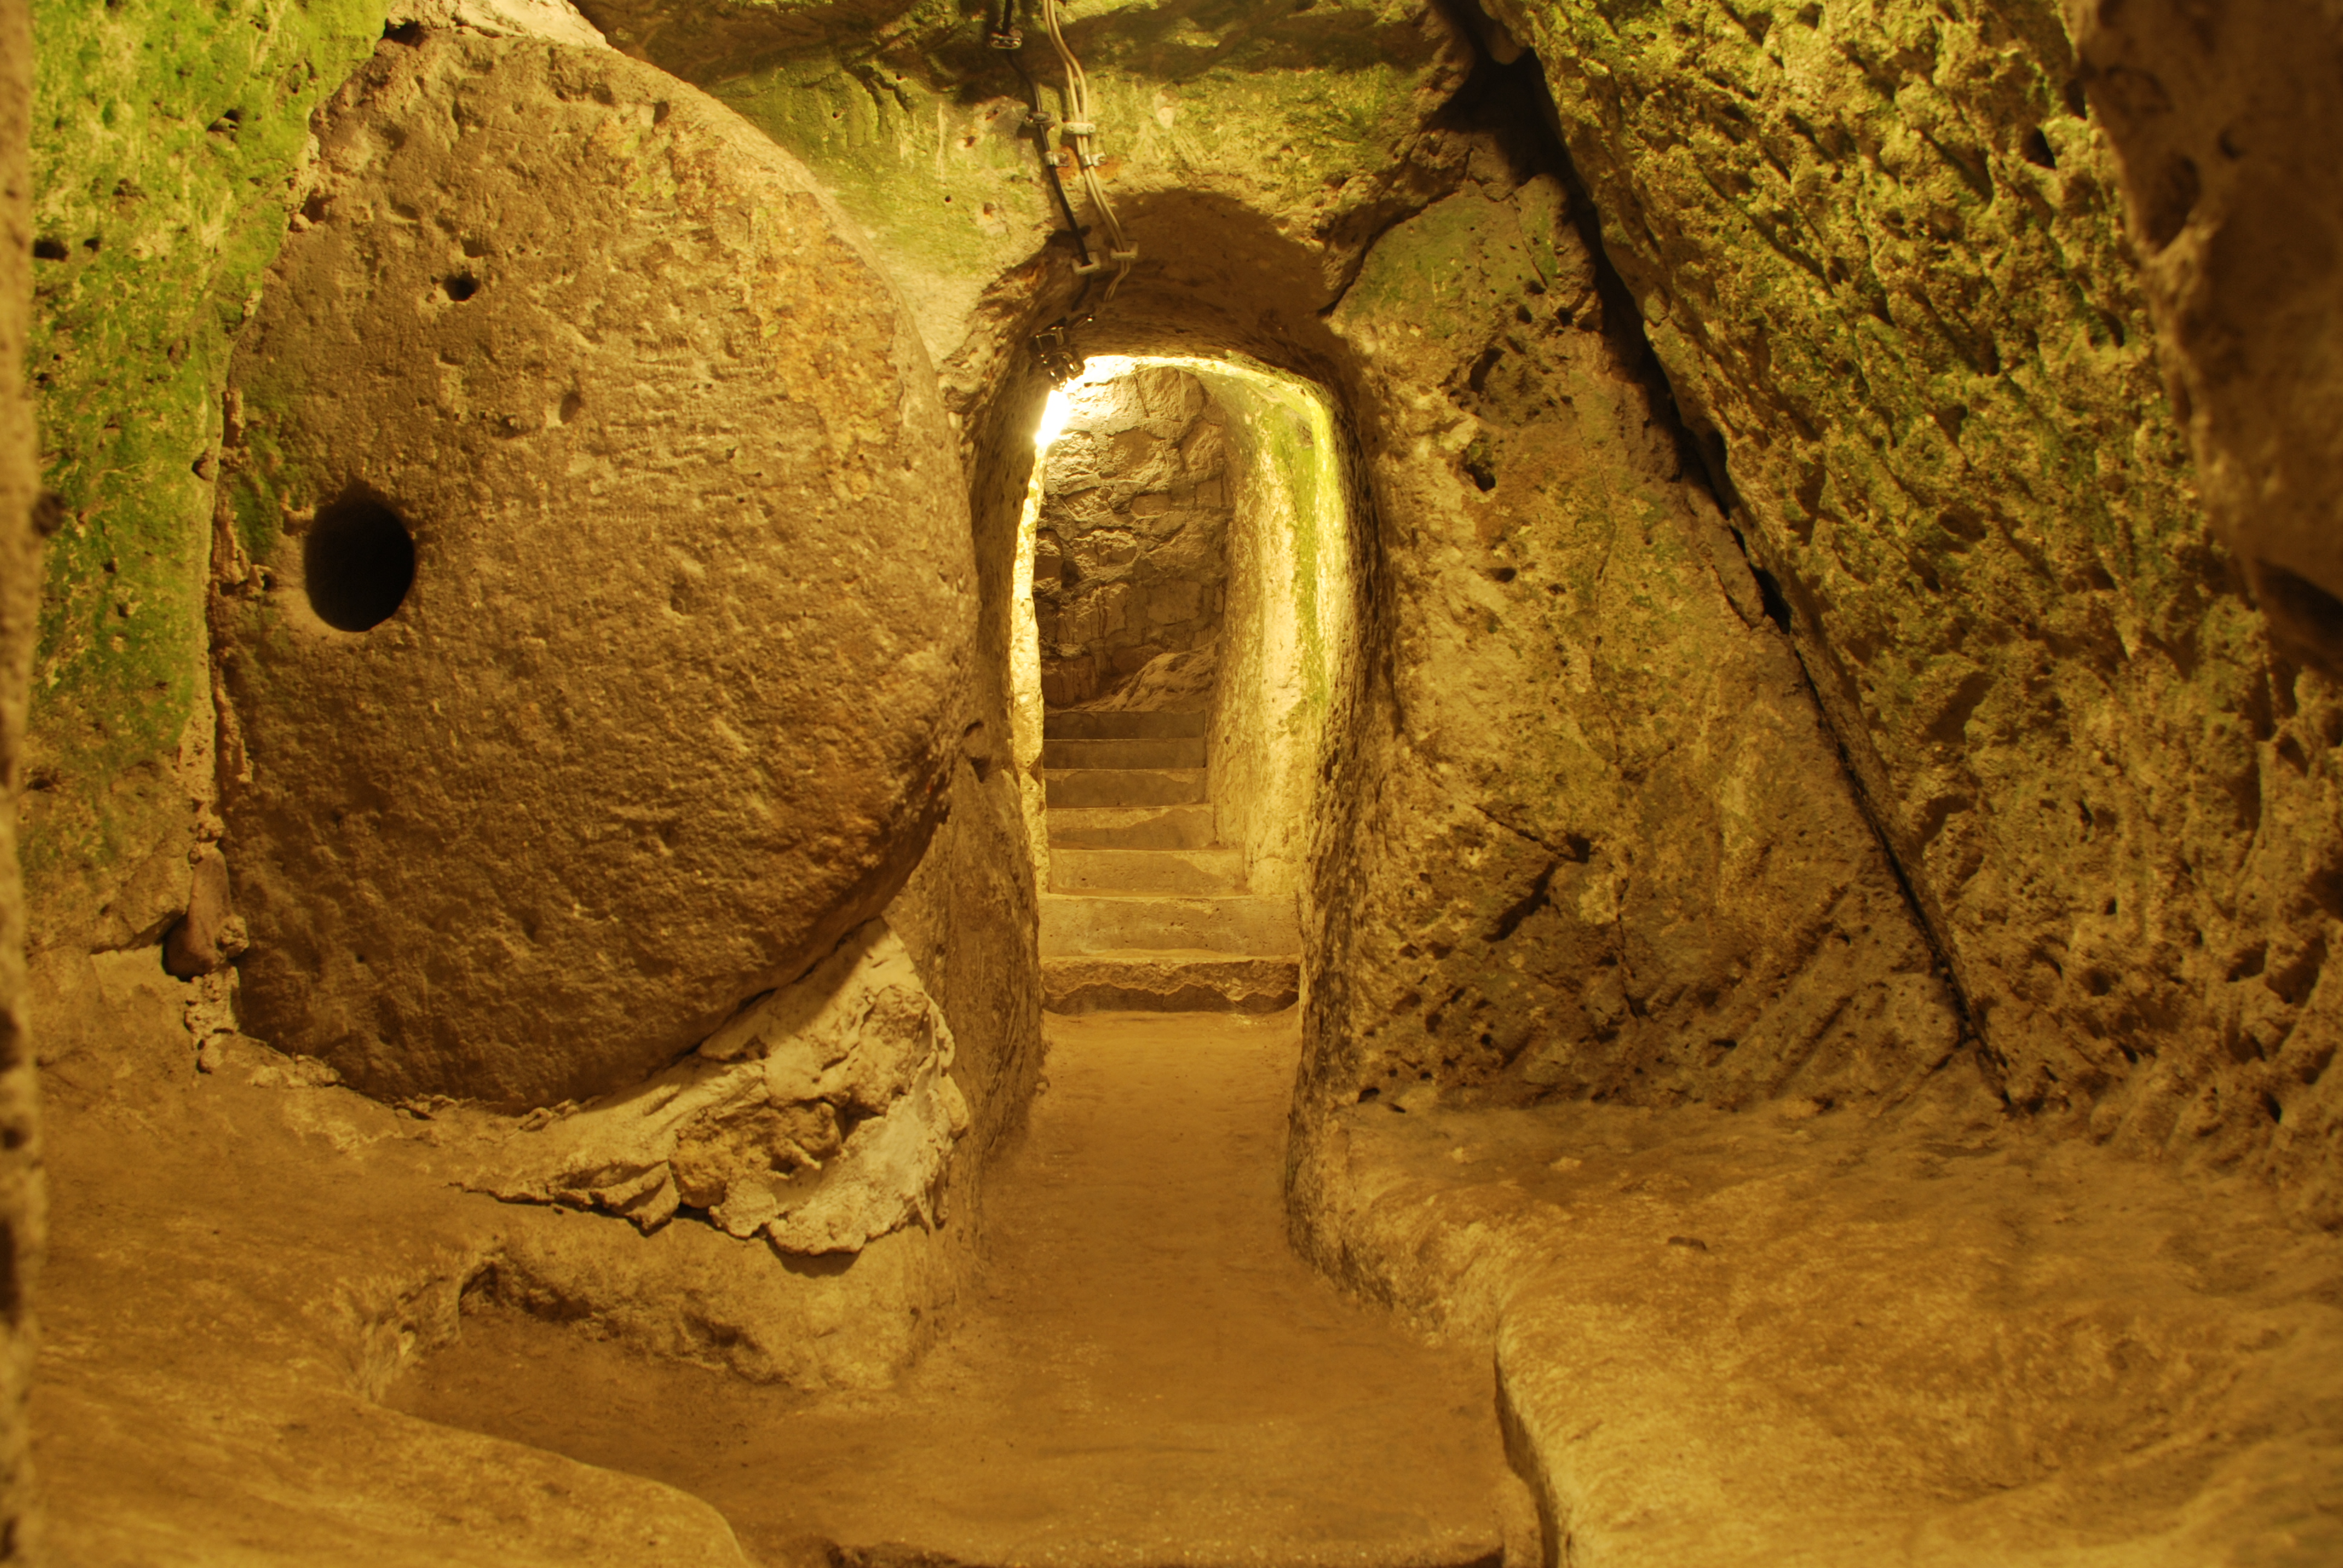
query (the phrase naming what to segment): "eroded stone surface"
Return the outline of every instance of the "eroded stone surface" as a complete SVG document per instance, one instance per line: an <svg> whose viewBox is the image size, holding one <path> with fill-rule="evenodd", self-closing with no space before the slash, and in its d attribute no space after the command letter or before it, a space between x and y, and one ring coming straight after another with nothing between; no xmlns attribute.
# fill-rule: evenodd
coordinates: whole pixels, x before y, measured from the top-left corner
<svg viewBox="0 0 2343 1568"><path fill-rule="evenodd" d="M25 360L39 398L41 483L53 493L25 760L32 787L18 808L35 948L146 948L186 908L188 851L219 834L213 801L212 709L205 605L222 391L232 343L283 236L297 173L311 156L311 116L380 41L383 0L233 0L225 5L36 6L33 174L35 315Z"/></svg>
<svg viewBox="0 0 2343 1568"><path fill-rule="evenodd" d="M513 1105L592 1095L674 1059L755 991L786 981L888 899L920 853L949 747L971 617L965 490L924 355L892 293L789 158L699 94L611 52L438 32L385 47L337 100L323 128L324 169L239 359L216 637L231 725L230 849L256 950L245 961L248 1028L287 1050L328 1059L370 1093L448 1092ZM389 619L357 634L326 625L304 597L305 556L347 502L387 503L412 530L415 582Z"/></svg>
<svg viewBox="0 0 2343 1568"><path fill-rule="evenodd" d="M1044 698L1051 706L1137 706L1125 689L1138 687L1151 699L1163 694L1174 669L1210 677L1212 649L1222 620L1231 508L1222 416L1198 379L1173 368L1152 367L1074 392L1065 429L1047 452L1033 568Z"/></svg>
<svg viewBox="0 0 2343 1568"><path fill-rule="evenodd" d="M953 1035L900 941L881 920L862 927L803 980L750 1006L702 1044L693 1057L618 1098L518 1135L474 1184L504 1199L598 1209L626 1217L648 1233L665 1225L687 1204L736 1239L761 1235L784 1252L850 1253L915 1220L934 1228L952 1141L969 1129L969 1106L949 1074L954 1060Z"/></svg>
<svg viewBox="0 0 2343 1568"><path fill-rule="evenodd" d="M1341 1100L1433 1081L1478 1092L1734 1104L1790 1092L1862 1097L1903 1093L1956 1050L1959 1022L1885 855L1861 812L1792 654L1728 532L1604 324L1594 266L1554 176L1506 162L1493 145L1473 165L1489 173L1383 237L1332 323L1363 357L1368 448L1393 591L1386 690L1371 689L1331 799L1357 805L1346 853L1327 857L1322 940L1311 944L1318 1090Z"/></svg>
<svg viewBox="0 0 2343 1568"><path fill-rule="evenodd" d="M1805 8L1759 27L1718 0L1684 0L1662 9L1493 0L1538 52L1572 153L1673 389L1743 504L1735 520L1785 590L1799 649L1893 848L1948 956L2009 1097L2137 1148L2221 1161L2269 1156L2317 1212L2343 1216L2334 1180L2338 985L2323 982L2326 953L2343 939L2330 893L2343 854L2332 747L2343 726L2330 684L2275 657L2195 502L2183 440L2164 397L2106 148L2083 101L2069 39L2046 3L1933 7L1885 0Z"/></svg>
<svg viewBox="0 0 2343 1568"><path fill-rule="evenodd" d="M2335 88L2343 65L2343 10L2278 0L2204 7L2076 1L2066 6L2087 95L2103 120L2125 191L2132 236L2180 420L2190 438L2208 520L2241 558L2273 630L2296 657L2343 675L2343 499L2333 477L2343 470L2343 267L2337 213L2343 210L2343 104Z"/></svg>
<svg viewBox="0 0 2343 1568"><path fill-rule="evenodd" d="M805 1280L721 1279L670 1247L654 1261L623 1225L580 1236L578 1217L498 1205L455 1188L447 1161L458 1127L401 1115L249 1045L201 1081L169 994L180 990L153 952L98 955L90 984L46 988L43 1010L59 1050L43 1090L65 1134L51 1151L47 1171L61 1225L42 1288L50 1322L34 1411L55 1559L105 1566L216 1561L226 1541L255 1562L326 1562L396 1568L444 1564L607 1564L610 1568L707 1568L749 1563L716 1510L666 1485L397 1415L376 1401L415 1352L458 1332L464 1285L490 1257L544 1253L568 1308L591 1314L630 1290L643 1299L637 1313L682 1342L685 1314L731 1330L745 1362L777 1339L807 1342ZM734 1305L768 1286L757 1315Z"/></svg>
<svg viewBox="0 0 2343 1568"><path fill-rule="evenodd" d="M0 0L0 1540L11 1550L35 1551L40 1533L30 1463L30 1432L25 1412L33 1359L31 1285L35 1277L46 1223L31 1001L25 969L26 907L19 864L16 801L23 781L25 723L36 610L40 545L35 534L36 430L22 377L31 306L30 156L32 37L28 7L22 0Z"/></svg>
<svg viewBox="0 0 2343 1568"><path fill-rule="evenodd" d="M1259 958L1202 952L1186 954L1134 952L1126 954L1057 955L1043 960L1044 1005L1051 1012L1071 1014L1106 1010L1275 1012L1293 1006L1299 999L1299 962L1293 958Z"/></svg>
<svg viewBox="0 0 2343 1568"><path fill-rule="evenodd" d="M1419 1097L1353 1108L1314 1148L1298 1179L1326 1199L1306 1240L1325 1267L1432 1330L1493 1342L1511 1452L1539 1484L1549 1535L1584 1563L1735 1568L1766 1561L1838 1568L1892 1562L1927 1565L2329 1561L2343 1545L2329 1502L2341 1487L2342 1255L2334 1240L2287 1223L2261 1192L2188 1182L2013 1120L1973 1072L1943 1073L1923 1099L1883 1118L1828 1111L1800 1100L1736 1115L1579 1105L1460 1114Z"/></svg>
<svg viewBox="0 0 2343 1568"><path fill-rule="evenodd" d="M608 47L606 38L567 0L390 0L387 9L390 26L414 25L441 28L460 26L491 36L535 36L587 48Z"/></svg>

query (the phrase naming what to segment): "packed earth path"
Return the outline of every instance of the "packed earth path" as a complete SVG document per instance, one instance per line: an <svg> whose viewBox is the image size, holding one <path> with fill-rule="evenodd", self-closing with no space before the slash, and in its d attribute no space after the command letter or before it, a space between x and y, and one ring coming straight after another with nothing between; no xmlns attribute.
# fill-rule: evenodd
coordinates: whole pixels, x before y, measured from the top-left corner
<svg viewBox="0 0 2343 1568"><path fill-rule="evenodd" d="M714 1503L753 1556L769 1563L907 1563L1124 1568L1279 1563L1280 1568L1443 1568L1513 1557L1536 1538L1528 1496L1505 1469L1486 1353L1430 1347L1312 1273L1288 1245L1281 1184L1289 1101L1300 1047L1297 1010L1260 1018L1218 1013L1112 1013L1050 1018L1049 1088L989 1198L990 1264L949 1335L890 1392L812 1396L648 1358L558 1324L495 1310L466 1317L461 1342L429 1358L392 1399L409 1412L665 1482Z"/></svg>

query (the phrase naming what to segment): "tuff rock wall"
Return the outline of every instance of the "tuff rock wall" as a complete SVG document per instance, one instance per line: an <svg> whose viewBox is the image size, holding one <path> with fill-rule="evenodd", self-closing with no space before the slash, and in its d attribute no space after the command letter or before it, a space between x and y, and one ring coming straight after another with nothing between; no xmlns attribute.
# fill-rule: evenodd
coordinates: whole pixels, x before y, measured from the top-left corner
<svg viewBox="0 0 2343 1568"><path fill-rule="evenodd" d="M1227 608L1209 731L1209 792L1218 841L1243 851L1247 888L1256 895L1298 896L1305 885L1321 800L1324 741L1337 689L1348 682L1354 658L1353 537L1345 488L1348 453L1339 419L1322 387L1226 365L1199 375L1225 416L1232 487Z"/></svg>
<svg viewBox="0 0 2343 1568"><path fill-rule="evenodd" d="M1542 133L1533 82L1494 72L1456 133L1471 152L1457 189L1383 236L1331 319L1360 364L1352 389L1382 576L1329 806L1350 816L1319 859L1311 1085L1329 1101L1384 1098L1410 1105L1437 1092L1515 1104L1554 1095L1661 1104L1805 1096L1827 1101L1896 1096L1950 1058L1962 1033L1948 990L1839 760L1792 652L1641 363L1642 347L1588 248L1587 216Z"/></svg>
<svg viewBox="0 0 2343 1568"><path fill-rule="evenodd" d="M2090 94L2096 78L2046 5L1846 4L1746 18L1694 0L1681 5L1493 5L1492 16L1418 6L1116 6L1076 25L1118 139L1107 176L1148 242L1148 266L1093 331L1093 347L1237 347L1320 378L1343 397L1370 463L1382 441L1357 353L1314 316L1345 297L1378 241L1486 175L1458 117L1468 71L1524 58L1552 101L1507 110L1560 131L1559 187L1625 291L1611 326L1629 379L1649 381L1636 337L1656 356L1659 424L1681 414L1703 478L1746 548L1766 620L1782 621L1922 930L2012 1103L2071 1113L2131 1145L2319 1165L2329 847L2324 685L2267 652L2254 611L2197 520ZM912 304L970 459L1023 469L993 427L1033 394L1005 377L1024 334L1068 298L1016 79L959 15L901 3L837 16L648 5L596 10L619 46L701 81L804 159L864 226ZM1463 487L1502 496L1505 414L1486 395L1495 362L1465 366L1455 419L1427 434ZM55 322L80 321L108 276L59 218ZM1384 578L1414 570L1397 534L1365 554L1364 601L1391 608ZM77 131L116 163L148 155L87 102ZM1436 987L1514 986L1502 943ZM51 615L123 563L62 565ZM75 151L93 172L43 196L64 215L114 164ZM255 115L221 115L206 156L252 141ZM127 527L130 507L67 507L67 526ZM31 824L77 819L61 772ZM180 863L181 856L109 851L116 874ZM1545 849L1493 914L1534 900ZM73 698L58 662L56 723L104 706ZM85 83L126 55L89 44ZM131 594L106 612L131 622L159 602ZM146 645L89 643L93 669ZM106 940L172 916L168 896ZM1468 1037L1503 1057L1494 1029Z"/></svg>
<svg viewBox="0 0 2343 1568"><path fill-rule="evenodd" d="M2338 268L2336 216L2343 178L2333 153L2343 141L2343 103L2334 87L2343 63L2343 12L2332 5L2237 4L2217 6L2077 0L2065 7L2086 96L2101 118L2115 158L2176 411L2195 453L2207 519L2238 558L2278 639L2297 658L2334 674L2343 664L2343 555L2333 476L2343 462L2343 383L2338 383L2337 341L2343 329L2343 268Z"/></svg>
<svg viewBox="0 0 2343 1568"><path fill-rule="evenodd" d="M2207 533L2180 429L2167 401L2103 124L2112 84L2092 75L2050 5L1850 3L1746 13L1704 0L1669 5L1494 3L1508 46L1534 48L1570 156L1601 219L1603 242L1755 563L1781 585L1794 643L1872 814L1949 962L1996 1082L2010 1101L2132 1148L2224 1162L2270 1160L2318 1213L2336 1217L2332 1057L2338 990L2322 981L2339 907L2332 746L2343 725L2328 681L2274 652L2229 558Z"/></svg>
<svg viewBox="0 0 2343 1568"><path fill-rule="evenodd" d="M35 5L34 277L36 305L27 361L40 415L43 481L59 498L45 577L27 748L24 844L35 946L64 950L125 949L155 941L187 906L191 850L220 835L210 787L213 718L202 598L228 349L283 236L315 109L374 47L385 23L380 0L250 0L225 7L134 0L121 6Z"/></svg>
<svg viewBox="0 0 2343 1568"><path fill-rule="evenodd" d="M1220 632L1226 592L1231 504L1223 418L1196 377L1169 367L1150 367L1077 393L1065 428L1046 456L1034 560L1034 591L1044 700L1051 706L1077 706L1116 695L1152 661L1168 654L1200 653L1207 659Z"/></svg>
<svg viewBox="0 0 2343 1568"><path fill-rule="evenodd" d="M22 790L25 709L37 594L38 545L34 528L37 477L33 412L21 376L32 302L30 127L33 93L31 19L23 0L0 0L0 1562L31 1562L40 1547L26 1412L34 1351L33 1294L45 1219L33 1034L24 960L26 927L15 805Z"/></svg>

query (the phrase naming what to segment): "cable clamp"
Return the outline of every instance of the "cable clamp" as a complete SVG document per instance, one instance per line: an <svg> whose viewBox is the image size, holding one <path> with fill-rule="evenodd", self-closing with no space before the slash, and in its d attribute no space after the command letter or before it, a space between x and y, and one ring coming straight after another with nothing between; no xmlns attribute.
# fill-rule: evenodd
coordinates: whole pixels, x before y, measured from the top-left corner
<svg viewBox="0 0 2343 1568"><path fill-rule="evenodd" d="M1110 251L1110 259L1123 268L1127 268L1138 259L1139 252L1136 246Z"/></svg>
<svg viewBox="0 0 2343 1568"><path fill-rule="evenodd" d="M1085 169L1093 169L1099 167L1103 160L1103 156L1077 146L1074 150L1079 166Z"/></svg>
<svg viewBox="0 0 2343 1568"><path fill-rule="evenodd" d="M1083 358L1074 346L1067 326L1061 324L1036 335L1031 340L1031 345L1043 371L1055 383L1061 384L1075 379L1081 374L1084 364Z"/></svg>
<svg viewBox="0 0 2343 1568"><path fill-rule="evenodd" d="M1061 133L1068 136L1085 136L1096 135L1097 126L1092 123L1085 121L1077 121L1068 120L1060 126Z"/></svg>
<svg viewBox="0 0 2343 1568"><path fill-rule="evenodd" d="M1011 27L1004 31L988 34L987 45L995 50L1011 51L1021 49L1024 41L1021 28Z"/></svg>

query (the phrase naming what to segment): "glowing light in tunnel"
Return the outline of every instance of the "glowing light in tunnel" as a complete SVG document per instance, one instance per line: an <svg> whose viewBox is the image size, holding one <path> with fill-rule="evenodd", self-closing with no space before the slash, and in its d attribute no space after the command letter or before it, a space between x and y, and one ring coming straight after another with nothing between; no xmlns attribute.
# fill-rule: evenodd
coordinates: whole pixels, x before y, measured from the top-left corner
<svg viewBox="0 0 2343 1568"><path fill-rule="evenodd" d="M1035 433L1036 448L1045 449L1057 439L1071 415L1072 402L1064 387L1052 387L1048 394L1043 412Z"/></svg>
<svg viewBox="0 0 2343 1568"><path fill-rule="evenodd" d="M1127 356L1097 356L1087 359L1080 375L1050 391L1035 436L1035 444L1038 449L1047 449L1063 431L1080 400L1082 390L1128 376L1141 361ZM1148 359L1146 363L1187 363L1182 361Z"/></svg>

